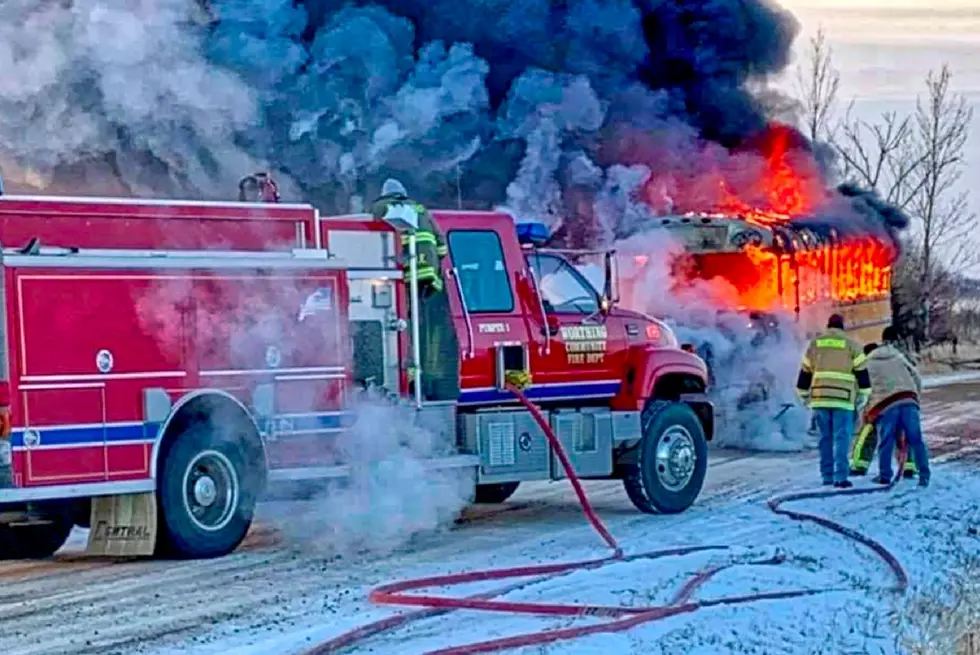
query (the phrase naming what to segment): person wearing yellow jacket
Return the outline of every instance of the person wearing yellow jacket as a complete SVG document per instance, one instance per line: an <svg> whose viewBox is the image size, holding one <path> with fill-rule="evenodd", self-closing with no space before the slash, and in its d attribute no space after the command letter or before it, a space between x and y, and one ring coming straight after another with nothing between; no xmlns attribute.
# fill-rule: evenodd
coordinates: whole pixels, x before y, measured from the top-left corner
<svg viewBox="0 0 980 655"><path fill-rule="evenodd" d="M388 178L383 184L381 194L371 206L371 213L377 220L384 220L389 211L409 211L417 218L418 226L414 231L417 247L416 271L419 284L419 322L422 380L416 380L418 362L408 369L410 384L420 384L424 400L457 400L460 393L459 370L459 345L452 319L450 306L442 275L443 261L449 254L445 240L435 220L424 206L409 197L403 184L395 178ZM402 250L401 260L406 288L410 284L409 233L400 234Z"/></svg>
<svg viewBox="0 0 980 655"><path fill-rule="evenodd" d="M869 469L877 448L878 441L874 423L876 416L869 410L865 411L858 429L855 434L851 452L850 471L850 476L864 476ZM906 460L903 472L905 478L912 478L917 474L918 470L913 457L909 456ZM864 353L869 356L878 347L878 343L871 343L864 346ZM869 373L872 377L872 395L868 405L874 407L875 391L874 376L869 367Z"/></svg>
<svg viewBox="0 0 980 655"><path fill-rule="evenodd" d="M844 332L844 321L842 316L835 314L829 318L826 331L810 341L802 361L797 381L797 392L813 413L815 422L820 434L819 445L821 478L824 485L832 485L838 488L846 488L854 486L848 479L849 467L849 448L857 414L864 409L871 392L871 381L866 366L867 357L858 344Z"/></svg>
<svg viewBox="0 0 980 655"><path fill-rule="evenodd" d="M871 377L873 392L868 404L869 414L873 419L880 441L878 448L879 475L873 481L879 484L889 484L892 478L892 458L898 434L904 434L908 443L909 451L919 470L919 487L927 487L930 481L929 454L922 435L919 401L922 391L921 378L915 367L897 347L898 332L890 325L882 334L883 345L873 351L866 362Z"/></svg>

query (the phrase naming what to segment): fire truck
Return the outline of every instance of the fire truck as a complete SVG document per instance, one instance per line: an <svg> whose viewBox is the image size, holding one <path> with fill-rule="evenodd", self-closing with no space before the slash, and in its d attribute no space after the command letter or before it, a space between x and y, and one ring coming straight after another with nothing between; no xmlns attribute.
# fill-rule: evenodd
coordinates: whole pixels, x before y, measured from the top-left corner
<svg viewBox="0 0 980 655"><path fill-rule="evenodd" d="M203 202L89 198L2 196L0 202L3 343L0 392L0 558L41 558L58 551L75 525L89 528L89 552L202 558L225 555L239 546L250 526L256 502L283 484L344 478L352 471L334 442L350 426L359 389L378 385L413 406L418 423L451 439L455 452L426 462L430 468L458 467L474 472L476 502L504 502L523 481L563 479L564 474L541 429L505 387L511 371L531 379L525 394L543 409L582 478L622 479L629 498L643 513L681 513L695 501L703 485L714 420L704 361L683 349L665 322L618 307L612 257L607 254L605 291L596 291L562 254L541 248L548 235L539 224L518 224L502 212L434 211L449 248L443 271L453 327L458 338L460 396L456 401L428 401L405 371L417 359L423 326L415 320L419 286L415 262L404 276L396 227L366 215L325 217L310 205L269 202Z"/></svg>

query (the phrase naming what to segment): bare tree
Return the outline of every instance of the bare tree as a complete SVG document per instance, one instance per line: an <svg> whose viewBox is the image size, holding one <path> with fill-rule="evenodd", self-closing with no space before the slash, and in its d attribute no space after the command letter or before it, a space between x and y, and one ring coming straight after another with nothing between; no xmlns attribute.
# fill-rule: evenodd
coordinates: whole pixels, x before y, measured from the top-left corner
<svg viewBox="0 0 980 655"><path fill-rule="evenodd" d="M895 112L884 112L877 123L854 117L854 101L852 101L843 119L833 134L834 145L840 160L841 175L845 180L876 191L885 201L906 211L924 183L920 171L925 159L924 153L916 151L913 147L914 128L911 116L901 117Z"/></svg>
<svg viewBox="0 0 980 655"><path fill-rule="evenodd" d="M970 238L978 225L977 216L969 210L968 193L958 188L965 166L965 152L973 110L965 96L951 90L951 72L945 64L938 73L930 72L926 80L926 98L918 98L914 121L914 137L910 150L919 154L923 160L917 176L908 180L908 184L915 192L911 195L910 212L918 222L922 261L920 267L920 291L923 301L941 291L948 282L940 272L941 268L958 275L980 262L976 243ZM929 319L926 313L926 334Z"/></svg>
<svg viewBox="0 0 980 655"><path fill-rule="evenodd" d="M833 50L826 40L826 35L822 27L809 41L809 45L803 65L796 67L796 85L805 133L811 142L829 141L831 134L831 121L836 105L840 81L840 74L833 64Z"/></svg>

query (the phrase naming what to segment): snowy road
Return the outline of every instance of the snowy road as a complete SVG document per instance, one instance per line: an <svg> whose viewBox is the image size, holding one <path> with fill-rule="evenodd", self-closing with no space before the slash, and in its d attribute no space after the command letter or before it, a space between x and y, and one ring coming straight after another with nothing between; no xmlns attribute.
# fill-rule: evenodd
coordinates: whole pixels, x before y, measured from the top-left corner
<svg viewBox="0 0 980 655"><path fill-rule="evenodd" d="M367 554L338 559L312 542L292 542L265 525L257 525L240 551L223 559L197 562L93 561L79 557L85 541L80 533L53 562L0 564L0 652L11 655L137 653L157 655L184 653L298 653L317 642L396 611L366 603L368 589L392 580L472 569L590 558L607 554L598 538L584 522L568 483L525 485L505 506L468 511L470 521L449 531L414 539L408 547L385 557ZM697 591L701 599L744 591L814 587L840 590L813 598L716 608L643 626L622 634L599 636L533 650L537 653L783 653L896 652L894 631L887 619L897 600L882 590L891 583L888 570L868 551L818 527L772 516L763 501L776 492L811 487L817 479L815 454L754 454L714 451L704 492L696 506L680 516L652 517L636 513L617 482L587 483L586 488L597 510L627 552L694 544L725 544L730 550L686 557L618 564L596 571L574 573L509 594L510 600L646 605L662 603L676 593L688 576L709 563L765 559L779 547L789 558L780 567L735 566ZM932 488L922 491L905 482L893 493L798 503L794 508L817 510L874 536L899 556L911 576L914 591L944 579L962 553L980 552L978 498L980 494L980 382L929 389L924 422L936 462ZM365 643L357 652L411 653L563 625L573 621L458 612L418 623ZM468 595L504 584L455 588L452 594Z"/></svg>

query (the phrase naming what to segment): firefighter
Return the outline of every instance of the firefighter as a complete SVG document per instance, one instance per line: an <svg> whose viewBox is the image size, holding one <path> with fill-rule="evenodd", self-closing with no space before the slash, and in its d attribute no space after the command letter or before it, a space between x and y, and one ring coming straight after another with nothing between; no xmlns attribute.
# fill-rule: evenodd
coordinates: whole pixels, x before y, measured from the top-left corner
<svg viewBox="0 0 980 655"><path fill-rule="evenodd" d="M812 411L819 433L820 471L823 484L843 488L854 486L848 479L849 468L848 455L855 422L855 415L863 409L871 392L871 382L866 366L867 357L858 344L844 332L844 321L842 316L835 314L829 318L826 331L811 341L803 358L797 382L797 392Z"/></svg>
<svg viewBox="0 0 980 655"><path fill-rule="evenodd" d="M416 380L416 365L408 370L413 384L421 384L423 397L428 400L457 400L459 396L459 349L442 274L441 261L449 253L435 221L424 206L410 199L404 186L397 179L389 178L384 182L380 197L372 204L371 213L377 219L383 219L391 205L400 204L410 205L418 215L418 227L415 232L417 249L417 272L419 283L419 322L422 380ZM410 285L409 234L401 234L402 266L406 285Z"/></svg>
<svg viewBox="0 0 980 655"><path fill-rule="evenodd" d="M889 484L892 477L892 464L891 460L898 435L904 433L910 453L919 470L919 487L929 486L930 472L927 448L922 437L919 402L922 390L921 378L915 367L897 346L898 338L897 330L890 325L882 333L883 345L873 351L868 359L867 366L872 380L873 395L869 404L869 413L875 417L875 424L880 441L878 448L879 476L872 481L879 484Z"/></svg>
<svg viewBox="0 0 980 655"><path fill-rule="evenodd" d="M850 464L850 475L855 476L862 476L866 474L873 460L878 441L874 423L876 416L871 410L875 404L874 399L877 394L873 372L869 369L869 373L872 377L872 395L869 409L864 412L859 428L856 432L852 448ZM913 457L909 456L906 460L903 473L904 477L911 478L917 474L917 468ZM870 357L871 353L878 347L878 343L869 343L864 348L864 353Z"/></svg>

